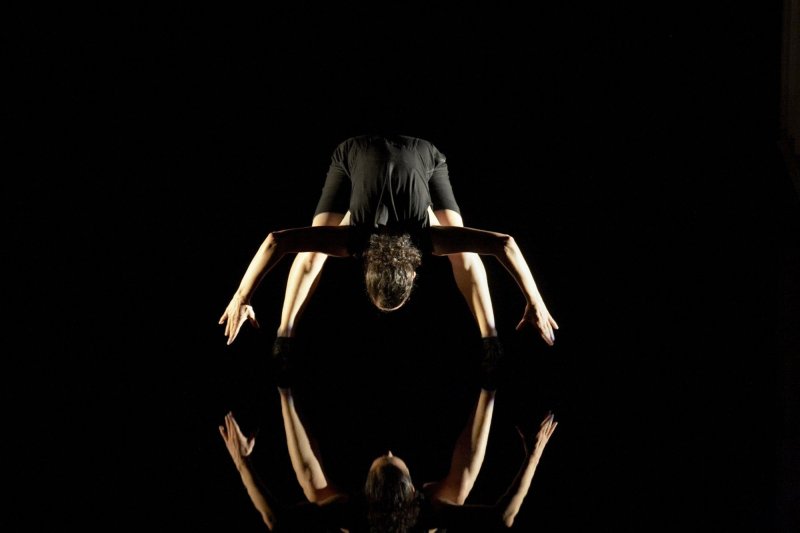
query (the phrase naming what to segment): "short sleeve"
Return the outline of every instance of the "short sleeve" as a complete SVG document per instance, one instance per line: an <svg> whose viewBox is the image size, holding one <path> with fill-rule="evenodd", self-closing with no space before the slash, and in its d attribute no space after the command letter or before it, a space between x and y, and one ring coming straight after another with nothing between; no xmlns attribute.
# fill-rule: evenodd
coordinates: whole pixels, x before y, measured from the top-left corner
<svg viewBox="0 0 800 533"><path fill-rule="evenodd" d="M347 525L348 518L346 505L338 503L320 505L312 502L303 502L290 506L284 510L275 531L307 533L318 532L322 533L339 529L342 525Z"/></svg>
<svg viewBox="0 0 800 533"><path fill-rule="evenodd" d="M460 214L460 210L455 198L449 178L449 172L446 157L435 147L431 145L430 149L431 165L432 165L431 176L428 183L433 210L450 209Z"/></svg>
<svg viewBox="0 0 800 533"><path fill-rule="evenodd" d="M326 212L331 212L344 214L348 211L350 202L351 188L350 176L347 158L348 148L347 142L340 144L334 151L317 206L314 215Z"/></svg>
<svg viewBox="0 0 800 533"><path fill-rule="evenodd" d="M496 531L503 529L502 514L494 506L469 504L463 505L447 504L443 505L439 504L430 516L429 527L460 529L464 528L470 531Z"/></svg>

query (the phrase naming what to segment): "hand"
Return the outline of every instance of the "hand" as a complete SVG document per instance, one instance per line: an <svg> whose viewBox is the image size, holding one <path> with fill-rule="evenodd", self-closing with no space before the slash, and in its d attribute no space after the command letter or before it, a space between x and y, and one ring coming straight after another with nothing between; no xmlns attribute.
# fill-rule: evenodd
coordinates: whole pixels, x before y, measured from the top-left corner
<svg viewBox="0 0 800 533"><path fill-rule="evenodd" d="M537 434L531 446L532 450L529 454L533 455L540 456L558 424L558 422L554 420L554 415L551 411L547 414L540 424ZM526 441L527 439L518 426L517 430L522 440L526 455L529 453L529 447Z"/></svg>
<svg viewBox="0 0 800 533"><path fill-rule="evenodd" d="M548 345L553 346L555 341L554 330L559 329L558 325L551 315L544 304L535 305L527 304L522 318L516 327L516 330L519 331L528 323L536 326L539 330L541 336Z"/></svg>
<svg viewBox="0 0 800 533"><path fill-rule="evenodd" d="M252 306L244 303L239 295L234 295L220 319L219 324L225 324L224 334L228 338L227 345L232 344L239 332L246 319L255 327L259 328L260 326L256 318L254 310Z"/></svg>
<svg viewBox="0 0 800 533"><path fill-rule="evenodd" d="M252 453L255 443L255 437L246 438L240 429L232 413L228 412L225 417L225 426L219 426L218 428L229 452L238 470L246 458Z"/></svg>

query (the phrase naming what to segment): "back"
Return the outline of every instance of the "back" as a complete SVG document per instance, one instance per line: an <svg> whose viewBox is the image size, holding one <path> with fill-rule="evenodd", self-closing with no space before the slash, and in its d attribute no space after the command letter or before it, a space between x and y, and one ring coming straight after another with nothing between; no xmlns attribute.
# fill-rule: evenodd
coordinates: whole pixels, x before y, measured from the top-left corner
<svg viewBox="0 0 800 533"><path fill-rule="evenodd" d="M350 138L340 144L334 151L320 200L314 213L351 211L351 225L373 229L386 228L394 232L413 232L429 225L428 207L458 210L450 185L446 159L430 142L418 138L400 135L392 136L365 135ZM348 202L345 209L345 197Z"/></svg>

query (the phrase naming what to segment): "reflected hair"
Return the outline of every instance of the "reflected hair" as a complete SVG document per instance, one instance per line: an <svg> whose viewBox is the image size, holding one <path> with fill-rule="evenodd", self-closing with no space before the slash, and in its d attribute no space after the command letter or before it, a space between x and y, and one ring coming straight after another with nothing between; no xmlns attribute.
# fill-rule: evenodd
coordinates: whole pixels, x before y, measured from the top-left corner
<svg viewBox="0 0 800 533"><path fill-rule="evenodd" d="M364 489L366 505L368 529L369 533L402 533L410 531L417 521L420 510L420 501L409 475L395 465L386 464L369 472Z"/></svg>
<svg viewBox="0 0 800 533"><path fill-rule="evenodd" d="M414 284L415 271L421 263L422 254L412 241L410 235L372 234L363 255L366 287L368 295L375 306L386 312L394 310L402 306L410 297Z"/></svg>

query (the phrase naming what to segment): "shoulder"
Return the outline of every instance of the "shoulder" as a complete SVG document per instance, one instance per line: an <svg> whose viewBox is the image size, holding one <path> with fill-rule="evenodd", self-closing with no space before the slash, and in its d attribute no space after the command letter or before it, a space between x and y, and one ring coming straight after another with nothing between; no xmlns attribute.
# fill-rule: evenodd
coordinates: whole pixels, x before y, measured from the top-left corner
<svg viewBox="0 0 800 533"><path fill-rule="evenodd" d="M335 152L342 154L351 154L366 150L375 143L376 139L375 136L365 135L359 135L350 137L340 142L336 147Z"/></svg>
<svg viewBox="0 0 800 533"><path fill-rule="evenodd" d="M422 155L430 162L436 164L442 164L446 159L444 155L433 142L419 137L408 137L408 145L413 147L416 151Z"/></svg>
<svg viewBox="0 0 800 533"><path fill-rule="evenodd" d="M340 151L348 147L352 146L359 141L360 137L351 137L343 140L339 142L336 146L335 150Z"/></svg>
<svg viewBox="0 0 800 533"><path fill-rule="evenodd" d="M333 151L332 158L334 162L340 165L347 166L347 162L351 160L364 150L367 145L367 139L363 136L356 136L345 139L338 144Z"/></svg>
<svg viewBox="0 0 800 533"><path fill-rule="evenodd" d="M433 143L423 138L418 137L414 136L402 135L397 135L397 138L401 140L403 144L410 148L413 148L417 150L429 150L433 147Z"/></svg>

